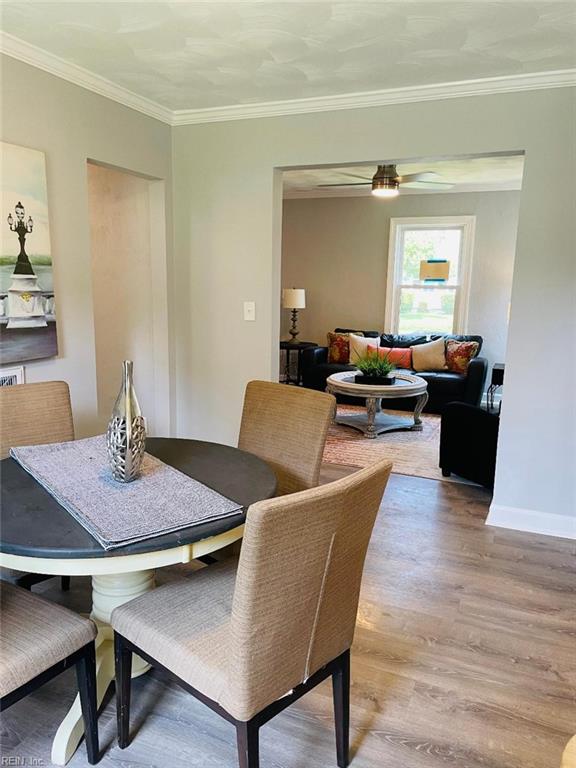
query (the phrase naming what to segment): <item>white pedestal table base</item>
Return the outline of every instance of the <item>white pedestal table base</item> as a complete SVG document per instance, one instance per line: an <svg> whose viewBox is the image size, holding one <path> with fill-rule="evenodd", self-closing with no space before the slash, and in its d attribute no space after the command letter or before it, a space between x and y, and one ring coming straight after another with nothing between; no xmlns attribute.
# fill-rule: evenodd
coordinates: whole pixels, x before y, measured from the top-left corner
<svg viewBox="0 0 576 768"><path fill-rule="evenodd" d="M126 573L92 576L92 595L93 605L91 617L99 627L96 642L97 703L99 708L109 686L115 680L113 631L109 621L114 608L139 596L154 588L154 569ZM64 766L71 758L78 746L84 734L84 730L79 695L77 695L70 709L58 729L53 742L51 759L54 764ZM135 655L132 665L132 677L136 677L148 671L151 666Z"/></svg>

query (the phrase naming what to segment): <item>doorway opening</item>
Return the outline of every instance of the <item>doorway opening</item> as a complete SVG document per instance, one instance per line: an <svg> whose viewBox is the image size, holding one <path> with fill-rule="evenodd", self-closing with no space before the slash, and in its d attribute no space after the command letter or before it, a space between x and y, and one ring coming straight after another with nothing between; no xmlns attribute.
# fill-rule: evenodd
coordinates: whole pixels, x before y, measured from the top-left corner
<svg viewBox="0 0 576 768"><path fill-rule="evenodd" d="M448 403L460 402L498 414L500 390L489 389L494 376L500 380L505 357L524 159L523 151L488 155L283 169L281 285L297 308L297 338L310 346L296 353L290 345L293 312L288 301L281 310L280 381L321 390L330 388L329 377L335 374L353 382L359 357L369 354L390 356L399 378L404 373L426 380L428 399L418 425L415 421L415 399L379 396L371 435L367 428L368 400L333 389L338 399L338 419L329 433L325 461L363 467L381 458L393 458L396 472L441 480L460 480L456 469L444 478L439 462L441 419ZM426 345L439 341L441 358L421 360ZM464 352L471 357L460 364L454 360Z"/></svg>

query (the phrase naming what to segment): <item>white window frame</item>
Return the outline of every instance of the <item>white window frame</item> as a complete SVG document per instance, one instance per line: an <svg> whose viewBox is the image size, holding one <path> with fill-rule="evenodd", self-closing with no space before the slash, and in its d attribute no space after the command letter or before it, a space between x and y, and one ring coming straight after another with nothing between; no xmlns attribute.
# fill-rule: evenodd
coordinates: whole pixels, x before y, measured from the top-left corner
<svg viewBox="0 0 576 768"><path fill-rule="evenodd" d="M390 226L385 314L385 332L394 334L398 333L401 280L401 265L398 256L402 236L405 230L458 228L462 230L458 283L456 287L453 325L452 334L466 334L468 327L468 313L476 218L475 216L444 216L442 217L425 217L391 218ZM425 285L427 289L441 289L452 286L441 283Z"/></svg>

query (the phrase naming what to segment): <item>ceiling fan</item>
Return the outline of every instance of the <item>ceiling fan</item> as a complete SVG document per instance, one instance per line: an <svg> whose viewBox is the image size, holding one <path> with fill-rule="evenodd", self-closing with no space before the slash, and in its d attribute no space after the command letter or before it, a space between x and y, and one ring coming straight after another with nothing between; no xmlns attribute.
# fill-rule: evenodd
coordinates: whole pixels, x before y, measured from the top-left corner
<svg viewBox="0 0 576 768"><path fill-rule="evenodd" d="M317 185L322 188L331 187L371 186L371 193L378 197L393 197L398 196L401 186L406 188L433 189L440 191L448 189L455 185L442 181L440 175L432 171L428 171L401 176L397 172L396 165L392 164L378 165L377 170L372 179L354 174L342 174L355 178L365 179L361 182L351 182L324 184Z"/></svg>

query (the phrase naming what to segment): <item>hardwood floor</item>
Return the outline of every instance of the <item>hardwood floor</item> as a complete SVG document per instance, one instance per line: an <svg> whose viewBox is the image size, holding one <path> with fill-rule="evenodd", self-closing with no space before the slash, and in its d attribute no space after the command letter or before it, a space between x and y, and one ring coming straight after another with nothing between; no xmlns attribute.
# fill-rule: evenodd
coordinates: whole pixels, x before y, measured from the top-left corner
<svg viewBox="0 0 576 768"><path fill-rule="evenodd" d="M351 726L352 764L355 768L559 768L563 748L576 729L575 688L576 684L574 542L485 527L489 493L475 486L392 475L367 556L352 662ZM232 727L154 671L133 682L133 744L122 752L115 744L114 696L110 696L99 719L104 768L235 768L235 735ZM330 684L324 683L261 729L261 768L322 768L336 765ZM51 739L73 696L73 676L64 675L2 714L2 758L20 758L19 765L32 764L31 757L49 763ZM71 593L60 592L57 579L42 584L34 589L77 609L87 609L88 581L73 578ZM87 766L83 745L68 765ZM325 481L347 471L333 465L325 468ZM159 582L179 576L177 568L159 572Z"/></svg>

